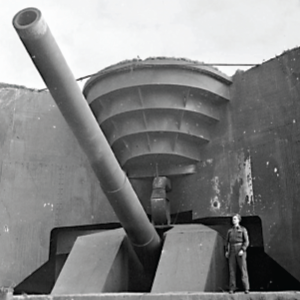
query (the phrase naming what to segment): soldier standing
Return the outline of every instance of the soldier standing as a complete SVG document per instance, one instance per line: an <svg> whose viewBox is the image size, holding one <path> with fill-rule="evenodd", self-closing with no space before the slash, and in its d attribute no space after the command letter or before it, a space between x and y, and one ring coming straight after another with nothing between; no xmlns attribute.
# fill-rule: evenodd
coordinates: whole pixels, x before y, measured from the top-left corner
<svg viewBox="0 0 300 300"><path fill-rule="evenodd" d="M167 197L167 192L171 191L171 183L169 179L167 177L163 176L156 176L153 180L152 184L151 203L152 216L152 220L155 225L169 225L171 221L170 212L170 205L169 201Z"/></svg>
<svg viewBox="0 0 300 300"><path fill-rule="evenodd" d="M236 278L237 266L241 271L241 277L245 292L247 295L249 292L249 281L247 268L246 255L246 250L249 245L249 239L248 234L246 228L240 225L241 217L239 214L235 214L232 218L233 227L227 231L226 246L226 251L225 255L229 260L229 273L230 277L229 288L229 293L232 294L236 289Z"/></svg>

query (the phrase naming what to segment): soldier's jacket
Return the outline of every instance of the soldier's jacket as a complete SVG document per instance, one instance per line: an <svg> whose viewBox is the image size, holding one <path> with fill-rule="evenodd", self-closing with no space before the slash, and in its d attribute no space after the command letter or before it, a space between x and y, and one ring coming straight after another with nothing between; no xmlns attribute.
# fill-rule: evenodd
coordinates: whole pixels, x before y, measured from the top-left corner
<svg viewBox="0 0 300 300"><path fill-rule="evenodd" d="M242 244L241 247L242 250L245 251L249 245L249 238L248 233L246 228L240 225L236 227L234 226L230 229L228 230L226 240L226 250L229 251L230 249L230 245L237 244Z"/></svg>

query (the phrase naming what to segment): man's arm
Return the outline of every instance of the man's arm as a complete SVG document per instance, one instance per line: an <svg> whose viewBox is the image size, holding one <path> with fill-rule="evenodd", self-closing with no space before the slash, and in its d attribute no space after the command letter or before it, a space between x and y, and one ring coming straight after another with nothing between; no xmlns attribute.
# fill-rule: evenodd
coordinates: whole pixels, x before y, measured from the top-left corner
<svg viewBox="0 0 300 300"><path fill-rule="evenodd" d="M172 189L171 182L169 178L167 178L166 187L166 192L170 192Z"/></svg>
<svg viewBox="0 0 300 300"><path fill-rule="evenodd" d="M246 228L243 228L243 243L241 249L245 252L249 245L249 238L248 233Z"/></svg>
<svg viewBox="0 0 300 300"><path fill-rule="evenodd" d="M226 258L228 258L230 249L229 237L230 235L230 230L228 230L225 243L226 243L225 246L225 254Z"/></svg>

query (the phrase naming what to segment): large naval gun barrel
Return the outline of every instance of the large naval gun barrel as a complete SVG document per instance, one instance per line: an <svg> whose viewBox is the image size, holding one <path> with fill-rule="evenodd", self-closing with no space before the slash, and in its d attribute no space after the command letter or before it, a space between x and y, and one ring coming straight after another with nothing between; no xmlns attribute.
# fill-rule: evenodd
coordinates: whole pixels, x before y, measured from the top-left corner
<svg viewBox="0 0 300 300"><path fill-rule="evenodd" d="M86 154L105 194L116 214L128 237L136 251L142 262L148 261L147 259L156 257L159 252L160 246L160 238L147 216L127 177L121 168L94 116L77 83L48 27L39 10L35 8L27 8L18 12L13 19L13 25L50 92L59 109L73 132L83 150Z"/></svg>

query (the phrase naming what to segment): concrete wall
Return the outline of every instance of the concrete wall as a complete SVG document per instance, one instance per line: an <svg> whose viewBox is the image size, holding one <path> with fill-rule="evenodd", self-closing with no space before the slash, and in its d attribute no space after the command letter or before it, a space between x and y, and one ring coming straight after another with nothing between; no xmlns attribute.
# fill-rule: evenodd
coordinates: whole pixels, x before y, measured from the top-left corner
<svg viewBox="0 0 300 300"><path fill-rule="evenodd" d="M237 72L232 79L230 103L221 105L221 120L215 127L208 144L198 148L202 159L197 165L195 174L171 178L173 189L170 195L172 213L192 210L194 219L203 217L228 216L235 212L239 212L243 215L257 215L262 219L264 244L267 253L300 281L300 270L297 266L300 260L300 228L299 224L300 202L298 198L300 186L300 127L299 122L300 104L299 100L300 88L300 51L298 47L246 72ZM51 228L116 221L115 216L103 194L85 156L61 116L48 92L39 92L11 86L3 86L0 90L0 206L0 285L7 285L21 281L48 259L49 237ZM150 212L149 202L152 179L134 179L132 183L147 211Z"/></svg>
<svg viewBox="0 0 300 300"><path fill-rule="evenodd" d="M258 215L262 221L265 251L269 255L290 273L300 280L300 270L297 266L300 261L300 228L299 224L300 204L298 197L300 190L300 103L299 99L300 91L300 49L296 48L246 72L237 72L233 77L233 83L231 87L231 100L229 104L223 104L221 108L222 114L220 122L216 125L209 144L198 149L201 153L202 161L197 164L197 174L171 178L173 189L169 196L171 203L171 209L174 214L183 211L192 210L194 218L221 216L228 216L237 212L243 215ZM145 205L149 210L150 180L137 180L132 182Z"/></svg>
<svg viewBox="0 0 300 300"><path fill-rule="evenodd" d="M48 260L50 237L51 230L56 227L101 223L116 220L114 214L104 196L86 158L61 115L48 92L39 92L23 88L6 85L0 85L0 227L0 286L17 284Z"/></svg>
<svg viewBox="0 0 300 300"><path fill-rule="evenodd" d="M299 142L300 134L299 114L300 110L299 100L300 90L300 52L299 48L291 51L243 74L236 74L232 88L233 106L231 117L234 128L233 134L236 141L233 150L241 148L248 149L251 159L252 177L254 194L253 213L259 215L262 221L265 246L265 251L299 280L300 276L300 271L297 267L300 260L299 252L300 248L299 240L300 236L299 223L300 202L298 198L300 186L300 171L299 167L300 159L300 146ZM242 213L248 213L248 206L244 205L241 210Z"/></svg>

